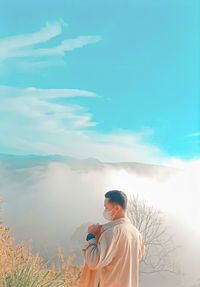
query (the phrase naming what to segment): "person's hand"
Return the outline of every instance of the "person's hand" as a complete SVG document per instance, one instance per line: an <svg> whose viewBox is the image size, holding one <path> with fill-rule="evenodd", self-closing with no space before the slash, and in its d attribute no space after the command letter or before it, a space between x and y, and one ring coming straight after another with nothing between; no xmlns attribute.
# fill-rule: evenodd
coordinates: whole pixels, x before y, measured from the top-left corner
<svg viewBox="0 0 200 287"><path fill-rule="evenodd" d="M101 226L98 222L97 224L94 224L88 227L88 233L91 233L95 235L95 236L99 235Z"/></svg>

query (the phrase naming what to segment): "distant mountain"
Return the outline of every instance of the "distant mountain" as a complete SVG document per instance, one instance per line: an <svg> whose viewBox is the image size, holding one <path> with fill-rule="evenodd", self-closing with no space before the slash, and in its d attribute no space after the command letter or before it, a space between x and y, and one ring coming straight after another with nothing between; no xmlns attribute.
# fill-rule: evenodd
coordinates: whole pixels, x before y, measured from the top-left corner
<svg viewBox="0 0 200 287"><path fill-rule="evenodd" d="M160 165L147 164L134 162L120 162L118 163L107 163L111 166L116 169L123 169L127 171L127 172L134 173L140 176L149 177L154 178L154 177L158 179L159 180L164 180L170 176L174 176L175 175L182 170L179 170L181 169L166 166Z"/></svg>
<svg viewBox="0 0 200 287"><path fill-rule="evenodd" d="M45 156L39 155L34 155L30 154L26 155L22 155L4 154L0 153L0 168L2 167L5 169L17 169L28 168L40 165L47 165L51 162L65 162L73 158L70 158L72 157L57 155L58 154L52 155L43 155Z"/></svg>
<svg viewBox="0 0 200 287"><path fill-rule="evenodd" d="M7 169L19 169L30 168L36 166L46 166L51 163L54 162L64 163L70 166L70 168L75 170L80 169L88 170L95 169L101 169L107 167L111 167L118 170L121 169L125 170L128 172L135 173L140 176L151 177L155 177L161 180L171 175L173 175L179 171L179 169L160 165L146 164L138 162L101 162L100 160L93 158L82 159L78 159L68 156L64 156L56 154L54 155L31 155L33 154L24 155L0 154L0 168Z"/></svg>

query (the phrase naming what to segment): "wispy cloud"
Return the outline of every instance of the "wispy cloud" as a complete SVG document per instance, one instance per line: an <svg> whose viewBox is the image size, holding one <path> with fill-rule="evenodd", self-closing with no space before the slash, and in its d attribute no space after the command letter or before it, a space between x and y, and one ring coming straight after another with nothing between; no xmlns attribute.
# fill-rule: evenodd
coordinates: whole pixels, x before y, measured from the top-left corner
<svg viewBox="0 0 200 287"><path fill-rule="evenodd" d="M154 134L154 129L147 127L143 127L140 131L134 132L120 129L104 133L96 131L94 128L98 123L92 120L93 114L89 113L86 107L67 103L67 98L76 97L87 97L95 99L98 96L92 92L74 89L48 89L26 88L21 88L2 86L0 88L0 110L1 114L0 129L1 152L14 152L22 154L32 153L47 154L56 153L80 158L95 157L104 161L139 161L151 163L161 163L167 156L157 147L148 142ZM66 98L65 104L57 102L51 100L61 97Z"/></svg>
<svg viewBox="0 0 200 287"><path fill-rule="evenodd" d="M15 97L19 97L19 95L22 97L27 97L27 99L30 99L31 97L45 99L61 98L82 97L97 97L97 96L94 92L90 92L86 90L74 89L39 89L34 87L24 88L13 87L5 86L0 86L1 99L2 98L8 99Z"/></svg>
<svg viewBox="0 0 200 287"><path fill-rule="evenodd" d="M83 127L81 128L96 125L96 123L91 121L92 115L86 112L86 108L78 105L69 104L63 105L57 103L53 103L47 100L61 98L84 97L96 97L95 93L84 90L72 89L38 89L33 87L27 88L20 88L4 86L0 86L0 92L1 96L0 101L0 112L6 112L9 120L9 113L12 118L16 118L16 123L20 120L21 122L21 117L25 117L24 120L28 120L33 119L38 122L38 129L44 129L47 131L51 132L55 131L56 132L65 128L72 129ZM24 126L26 126L26 122Z"/></svg>
<svg viewBox="0 0 200 287"><path fill-rule="evenodd" d="M186 135L186 137L196 137L200 136L200 132L196 132L191 134Z"/></svg>
<svg viewBox="0 0 200 287"><path fill-rule="evenodd" d="M70 39L65 39L59 43L55 47L41 48L33 48L34 45L43 43L48 41L56 36L60 35L62 32L62 27L68 25L61 19L56 22L46 22L45 27L42 27L40 31L32 33L12 36L0 40L0 62L8 58L15 57L30 57L53 56L57 56L55 55L63 56L66 51L71 51L77 48L81 48L86 45L96 43L100 40L100 36L95 35L93 36L78 36L74 38Z"/></svg>

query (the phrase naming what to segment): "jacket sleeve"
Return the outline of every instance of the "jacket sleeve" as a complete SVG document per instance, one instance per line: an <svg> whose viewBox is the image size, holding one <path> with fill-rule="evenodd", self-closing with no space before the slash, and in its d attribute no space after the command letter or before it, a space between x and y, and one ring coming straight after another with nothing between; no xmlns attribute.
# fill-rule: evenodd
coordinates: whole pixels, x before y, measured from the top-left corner
<svg viewBox="0 0 200 287"><path fill-rule="evenodd" d="M117 251L117 246L118 246L116 238L116 235L112 232L114 231L104 231L100 237L98 242L97 245L94 238L90 240L89 241L87 246L83 250L85 257L85 262L88 266L91 269L95 270L103 267L107 265L111 262Z"/></svg>

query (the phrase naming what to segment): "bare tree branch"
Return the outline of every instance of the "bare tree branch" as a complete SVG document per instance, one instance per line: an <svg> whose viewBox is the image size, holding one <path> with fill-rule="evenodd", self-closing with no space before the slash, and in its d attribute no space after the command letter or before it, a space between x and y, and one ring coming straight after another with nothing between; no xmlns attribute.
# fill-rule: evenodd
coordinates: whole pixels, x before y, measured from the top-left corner
<svg viewBox="0 0 200 287"><path fill-rule="evenodd" d="M143 237L146 249L144 256L140 259L140 274L148 274L168 272L175 275L181 275L178 265L175 261L176 256L176 252L179 246L174 246L173 239L173 235L169 233L167 227L165 223L165 218L163 213L161 210L157 210L152 206L147 203L144 199L139 199L139 194L133 195L129 198L127 210L127 215L130 219L134 226L139 230Z"/></svg>

